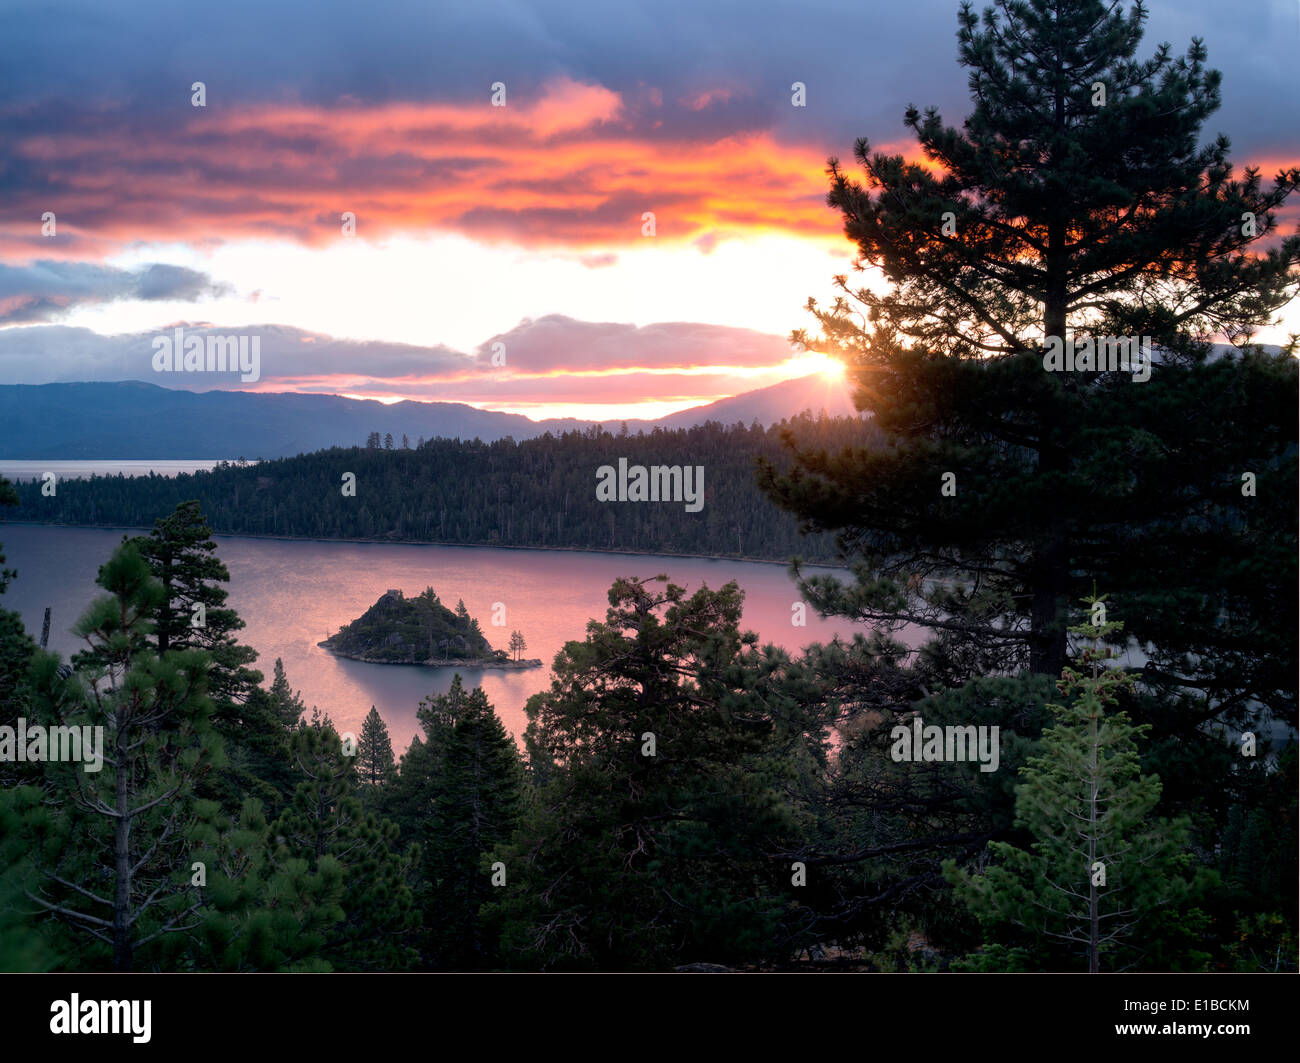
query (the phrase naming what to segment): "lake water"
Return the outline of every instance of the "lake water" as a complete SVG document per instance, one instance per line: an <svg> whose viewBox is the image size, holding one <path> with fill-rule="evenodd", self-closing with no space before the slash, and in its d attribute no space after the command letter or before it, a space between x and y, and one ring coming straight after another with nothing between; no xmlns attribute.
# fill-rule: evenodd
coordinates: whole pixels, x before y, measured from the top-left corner
<svg viewBox="0 0 1300 1063"><path fill-rule="evenodd" d="M87 478L93 475L124 475L128 477L146 476L151 472L166 476L212 469L220 462L216 460L195 459L101 460L52 460L48 461L0 459L0 476L14 482L41 479L45 472L54 472L58 481Z"/></svg>
<svg viewBox="0 0 1300 1063"><path fill-rule="evenodd" d="M520 671L459 669L467 686L481 685L508 730L518 738L526 725L526 698L550 685L550 662L566 641L584 639L588 619L605 619L608 589L617 576L648 577L662 573L693 591L703 583L714 589L734 578L745 592L744 626L768 641L796 652L806 645L863 630L845 620L821 620L808 608L806 627L792 626L792 604L800 599L784 565L748 562L612 554L463 547L270 540L217 536L218 553L231 573L229 604L247 622L240 639L260 653L257 664L269 683L276 657L283 659L289 681L308 705L329 714L339 729L357 732L372 703L379 709L399 754L419 730L415 712L423 696L448 690L455 670L413 666L379 665L336 658L315 644L363 613L389 587L414 595L430 584L450 608L461 598L495 648L506 649L510 631L520 629L527 641L526 657L542 659L545 667ZM39 638L44 607L52 607L50 648L66 655L80 648L69 630L99 588L93 583L98 569L121 539L123 531L0 524L0 539L7 562L18 574L0 604L19 612L33 637ZM506 606L505 625L492 627L493 603Z"/></svg>

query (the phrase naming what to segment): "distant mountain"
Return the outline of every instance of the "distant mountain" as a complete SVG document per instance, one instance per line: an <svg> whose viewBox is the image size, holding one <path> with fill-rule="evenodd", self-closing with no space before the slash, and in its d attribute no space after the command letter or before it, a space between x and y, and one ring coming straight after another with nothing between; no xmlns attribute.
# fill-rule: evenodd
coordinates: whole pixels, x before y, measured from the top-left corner
<svg viewBox="0 0 1300 1063"><path fill-rule="evenodd" d="M851 386L845 381L833 381L819 375L813 375L784 382L667 416L651 423L668 428L692 427L711 420L730 425L738 422L748 425L755 421L767 427L809 409L815 415L823 410L831 417L858 415L851 400Z"/></svg>
<svg viewBox="0 0 1300 1063"><path fill-rule="evenodd" d="M136 459L191 458L195 459L272 458L311 452L334 446L361 446L371 432L391 433L397 446L405 433L413 447L420 437L491 441L509 436L519 440L587 428L594 422L571 419L533 421L521 415L484 411L459 403L406 401L392 404L326 395L224 391L195 392L167 389L145 382L93 382L0 386L0 457L17 460ZM653 421L628 421L630 431L696 426L709 421L772 424L808 409L846 416L853 413L846 386L811 376L760 389Z"/></svg>
<svg viewBox="0 0 1300 1063"><path fill-rule="evenodd" d="M519 415L483 411L458 403L399 402L394 404L324 395L224 391L194 392L167 389L141 382L0 385L0 455L16 460L111 458L268 458L290 456L336 446L362 446L370 432L391 433L397 446L405 433L413 447L420 436L492 440L511 435L518 439L585 427L586 422L570 420L539 424Z"/></svg>

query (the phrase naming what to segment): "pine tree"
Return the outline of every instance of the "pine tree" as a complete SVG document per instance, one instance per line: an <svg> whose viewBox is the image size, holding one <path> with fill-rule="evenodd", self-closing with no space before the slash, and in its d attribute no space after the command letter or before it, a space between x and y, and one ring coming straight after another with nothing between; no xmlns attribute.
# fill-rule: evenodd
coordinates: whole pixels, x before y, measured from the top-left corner
<svg viewBox="0 0 1300 1063"><path fill-rule="evenodd" d="M166 968L229 971L329 971L334 968L324 956L329 942L346 916L341 904L345 889L344 864L328 855L315 861L289 855L277 845L260 801L249 797L234 822L218 816L200 817L192 833L194 843L192 867L202 867L203 884L196 889L203 902L199 924L192 932L192 946L172 953Z"/></svg>
<svg viewBox="0 0 1300 1063"><path fill-rule="evenodd" d="M517 750L479 687L467 693L459 675L454 676L449 692L424 698L418 711L423 734L416 736L401 761L400 772L387 793L387 808L401 826L403 841L419 843L422 859L417 904L422 914L420 945L422 968L473 970L491 967L496 957L497 926L484 922L479 910L494 892L486 857L490 850L509 839L516 824L521 800L522 773Z"/></svg>
<svg viewBox="0 0 1300 1063"><path fill-rule="evenodd" d="M360 801L351 795L355 786L354 757L345 754L339 733L316 713L312 723L298 730L290 737L294 760L305 779L298 784L288 808L271 829L280 849L278 859L304 860L307 870L320 873L337 863L343 871L342 907L346 918L331 930L323 949L324 958L338 968L349 970L395 970L408 968L417 957L406 941L416 922L412 891L407 880L419 858L418 846L398 850L398 824L364 811Z"/></svg>
<svg viewBox="0 0 1300 1063"><path fill-rule="evenodd" d="M393 750L387 727L373 704L364 721L358 743L356 771L361 788L363 807L368 799L367 791L374 791L388 783L396 773L396 768Z"/></svg>
<svg viewBox="0 0 1300 1063"><path fill-rule="evenodd" d="M430 707L427 748L436 756L442 753L441 782L434 800L434 828L425 844L429 854L424 866L430 888L426 896L425 927L430 932L427 945L438 967L471 970L488 968L497 957L495 926L486 927L479 911L495 892L488 853L511 838L519 816L523 775L517 749L480 687L465 694L458 688L447 694L447 708ZM460 676L455 676L452 687L459 688Z"/></svg>
<svg viewBox="0 0 1300 1063"><path fill-rule="evenodd" d="M1020 772L1025 782L1017 789L1017 821L1035 838L1028 851L1004 842L989 843L990 864L974 876L959 870L953 860L944 867L959 896L982 921L1016 925L1029 933L1035 944L1064 943L1094 973L1100 970L1103 958L1119 957L1121 965L1131 965L1141 951L1135 930L1161 908L1189 897L1187 822L1151 818L1162 790L1158 776L1140 776L1137 740L1150 728L1133 725L1125 713L1112 711L1120 691L1132 685L1132 676L1104 664L1115 655L1102 641L1122 629L1120 622L1104 621L1094 611L1092 622L1069 630L1092 641L1079 654L1079 668L1065 667L1058 688L1068 703L1049 706L1058 722L1043 732L1042 753ZM1085 599L1090 610L1103 599Z"/></svg>
<svg viewBox="0 0 1300 1063"><path fill-rule="evenodd" d="M246 626L236 612L225 605L229 593L221 584L229 582L229 571L218 556L211 530L196 500L179 503L168 517L157 520L150 535L132 539L165 590L153 634L160 655L171 649L201 649L213 660L206 687L214 706L213 724L222 738L229 764L219 776L206 781L203 793L220 798L231 816L238 815L245 796L257 795L274 807L283 799L288 769L287 737L268 700L260 692L261 673L247 666L256 661L257 651L238 642L235 634Z"/></svg>
<svg viewBox="0 0 1300 1063"><path fill-rule="evenodd" d="M410 446L409 438L404 432L401 438L401 449L406 450L411 449Z"/></svg>
<svg viewBox="0 0 1300 1063"><path fill-rule="evenodd" d="M827 577L804 581L805 593L819 610L896 626L908 622L931 630L934 659L968 663L964 674L936 677L955 684L974 674L1029 669L1055 677L1065 662L1067 607L1096 579L1113 588L1131 636L1156 648L1141 680L1168 690L1214 690L1214 702L1188 710L1188 725L1256 699L1294 718L1295 641L1270 634L1295 628L1293 495L1297 372L1294 359L1252 348L1213 359L1203 338L1218 334L1239 343L1297 293L1300 236L1288 236L1258 255L1252 246L1276 233L1275 213L1300 182L1300 168L1285 169L1266 190L1254 168L1234 180L1225 137L1200 145L1201 126L1220 104L1220 79L1199 39L1176 61L1162 44L1148 60L1135 59L1147 14L1139 3L1127 15L1101 0L1027 0L978 15L965 3L959 17L960 63L969 70L974 110L961 129L947 127L934 109L905 113L929 164L873 152L865 138L854 145L867 182L855 183L832 158L830 197L860 253L855 268L877 267L890 286L883 292L836 277L840 295L826 308L809 301L823 337L794 332L795 340L845 359L858 382L857 398L890 445L832 452L798 447L793 473L763 472L768 492L814 531L833 530L856 565L857 585L842 591ZM1151 337L1158 350L1149 380L1111 372L1048 372L1043 366L1049 338ZM1269 488L1244 499L1241 473L1258 465Z"/></svg>
<svg viewBox="0 0 1300 1063"><path fill-rule="evenodd" d="M306 710L299 692L293 691L288 682L282 659L277 658L274 665L273 682L269 692L274 712L288 730L296 729L304 724L303 715Z"/></svg>
<svg viewBox="0 0 1300 1063"><path fill-rule="evenodd" d="M392 451L394 448L394 441L391 433L385 433L384 440L384 449Z"/></svg>
<svg viewBox="0 0 1300 1063"><path fill-rule="evenodd" d="M82 938L82 963L121 971L138 969L149 946L168 934L182 934L196 926L202 902L191 883L187 826L196 816L196 785L225 761L220 739L210 725L212 705L204 690L211 659L201 650L173 650L160 657L148 643L152 620L166 594L133 544L126 542L100 569L97 583L109 593L92 602L73 630L89 647L72 658L72 674L66 676L57 654L38 652L33 668L33 722L45 726L102 728L102 764L98 771L85 771L91 759L82 747L82 762L45 762L44 792L28 786L0 794L20 823L27 850L17 874L34 885L23 891L28 902L49 913Z"/></svg>
<svg viewBox="0 0 1300 1063"><path fill-rule="evenodd" d="M380 434L376 431L372 431L367 438L366 445L366 449L376 450L380 448L381 442Z"/></svg>
<svg viewBox="0 0 1300 1063"><path fill-rule="evenodd" d="M523 635L518 630L512 631L509 641L509 649L514 655L514 659L518 661L523 651L527 650L527 645Z"/></svg>
<svg viewBox="0 0 1300 1063"><path fill-rule="evenodd" d="M747 962L786 956L801 931L782 924L793 904L790 857L804 812L789 799L811 750L821 744L826 707L801 670L776 648L755 649L756 635L739 631L743 595L734 583L688 596L679 585L654 588L651 581L619 580L611 587L606 621L589 623L585 642L570 642L556 659L553 686L528 702L530 774L541 782L515 840L495 854L514 877L490 910L503 924L503 941L521 965L551 968L658 969L692 961Z"/></svg>
<svg viewBox="0 0 1300 1063"><path fill-rule="evenodd" d="M0 726L15 726L18 718L26 715L31 693L27 681L27 669L37 647L35 642L28 634L17 612L0 608ZM13 761L0 761L0 785L18 785L22 782L37 782L40 774L39 766ZM17 495L9 481L0 476L0 506L17 505ZM4 593L16 573L5 566L5 555L0 551L0 594Z"/></svg>

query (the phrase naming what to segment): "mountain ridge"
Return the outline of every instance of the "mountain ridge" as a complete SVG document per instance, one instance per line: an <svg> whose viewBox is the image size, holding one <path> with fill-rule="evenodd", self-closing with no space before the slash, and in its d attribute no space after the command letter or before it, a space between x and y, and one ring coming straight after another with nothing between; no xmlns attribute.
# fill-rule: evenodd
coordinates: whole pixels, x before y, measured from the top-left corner
<svg viewBox="0 0 1300 1063"><path fill-rule="evenodd" d="M165 388L145 381L0 384L0 456L13 460L282 458L334 447L362 445L370 432L391 433L397 446L405 433L413 446L420 437L492 441L508 437L521 439L585 429L597 424L619 426L622 421L565 418L534 421L519 414L480 410L462 403L409 400L388 404L376 400L292 392L192 391ZM836 417L854 414L845 385L805 376L651 420L627 420L629 433L693 426L712 420L726 424L758 422L766 426L819 407Z"/></svg>

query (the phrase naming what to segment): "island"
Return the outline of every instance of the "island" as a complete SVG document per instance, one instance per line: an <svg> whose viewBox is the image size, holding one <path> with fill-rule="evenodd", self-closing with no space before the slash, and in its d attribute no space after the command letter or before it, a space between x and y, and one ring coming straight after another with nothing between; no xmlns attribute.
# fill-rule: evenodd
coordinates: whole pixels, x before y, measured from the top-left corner
<svg viewBox="0 0 1300 1063"><path fill-rule="evenodd" d="M515 669L541 667L541 659L520 659L527 643L519 632L512 632L510 644L514 657L502 650L494 650L483 634L477 620L469 615L462 600L454 611L444 606L431 586L417 596L408 599L401 589L389 589L361 616L318 644L335 655L368 663Z"/></svg>

